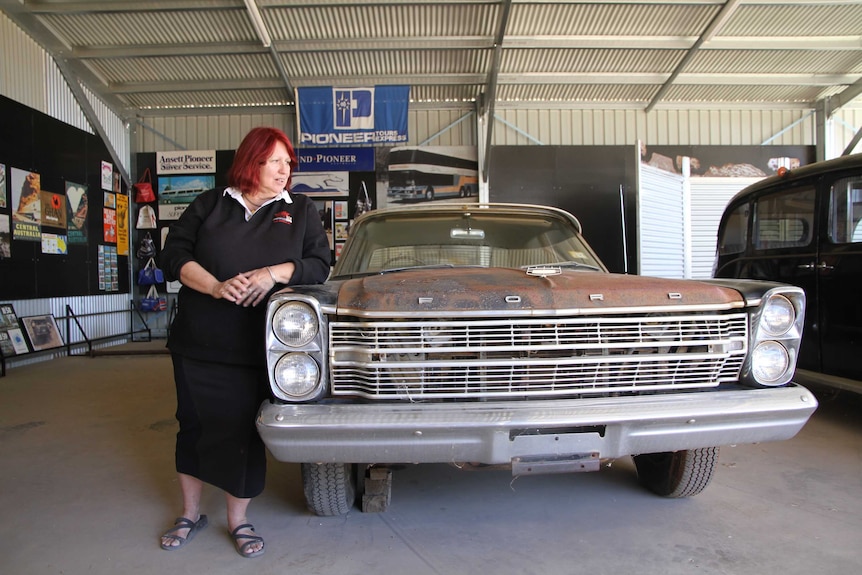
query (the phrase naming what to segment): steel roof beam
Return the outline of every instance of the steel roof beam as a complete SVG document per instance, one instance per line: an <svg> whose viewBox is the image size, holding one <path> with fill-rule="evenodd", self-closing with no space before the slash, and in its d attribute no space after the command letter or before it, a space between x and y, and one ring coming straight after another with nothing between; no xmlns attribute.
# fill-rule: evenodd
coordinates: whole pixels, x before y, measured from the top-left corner
<svg viewBox="0 0 862 575"><path fill-rule="evenodd" d="M739 5L740 0L728 0L707 27L705 31L685 55L671 74L671 75L658 91L645 109L645 113L649 113L653 108L664 96L671 87L676 79L693 58L702 44L708 41L716 35L733 14Z"/></svg>
<svg viewBox="0 0 862 575"><path fill-rule="evenodd" d="M496 95L497 82L500 64L502 57L503 41L505 37L511 6L511 0L503 0L500 7L500 11L494 43L494 48L491 67L488 73L484 96L482 100L485 109L481 111L481 115L486 117L488 121L485 147L484 160L482 168L482 178L484 182L488 182L491 143L493 136L493 123Z"/></svg>

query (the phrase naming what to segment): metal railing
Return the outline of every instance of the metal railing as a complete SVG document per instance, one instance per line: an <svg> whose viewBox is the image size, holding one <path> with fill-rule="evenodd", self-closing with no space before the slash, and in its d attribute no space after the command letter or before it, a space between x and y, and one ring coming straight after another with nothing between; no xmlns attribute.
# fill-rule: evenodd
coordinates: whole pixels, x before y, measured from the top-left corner
<svg viewBox="0 0 862 575"><path fill-rule="evenodd" d="M33 350L12 356L5 356L0 349L0 377L4 377L6 373L7 361L40 354L55 353L61 353L67 356L78 355L86 355L95 357L94 344L121 338L131 338L138 334L145 334L145 338L140 341L151 341L152 337L151 330L143 315L132 300L128 309L111 310L81 314L76 314L69 304L65 305L66 315L56 318L56 322L64 323L64 344L60 346L38 350ZM88 318L111 315L114 314L129 314L128 330L96 337L89 336L82 322ZM143 327L135 328L135 315Z"/></svg>

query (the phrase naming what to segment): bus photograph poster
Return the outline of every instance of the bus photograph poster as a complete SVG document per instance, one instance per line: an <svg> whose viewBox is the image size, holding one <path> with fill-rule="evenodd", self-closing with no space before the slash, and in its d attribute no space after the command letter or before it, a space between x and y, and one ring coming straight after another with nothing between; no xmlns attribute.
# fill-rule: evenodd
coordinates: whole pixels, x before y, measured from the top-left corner
<svg viewBox="0 0 862 575"><path fill-rule="evenodd" d="M309 87L296 89L296 96L299 133L297 146L335 146L361 144L371 145L405 143L408 139L408 116L409 86L376 86L351 88L337 87Z"/></svg>
<svg viewBox="0 0 862 575"><path fill-rule="evenodd" d="M464 198L475 197L478 201L478 173L477 148L470 146L403 146L391 148L389 152L387 196L388 203L429 201L454 198L462 202Z"/></svg>

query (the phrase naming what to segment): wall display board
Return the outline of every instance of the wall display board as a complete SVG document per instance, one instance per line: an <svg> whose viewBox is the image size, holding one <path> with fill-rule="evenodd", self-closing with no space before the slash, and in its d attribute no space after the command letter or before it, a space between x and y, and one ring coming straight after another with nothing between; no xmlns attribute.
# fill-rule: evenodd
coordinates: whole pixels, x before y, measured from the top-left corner
<svg viewBox="0 0 862 575"><path fill-rule="evenodd" d="M349 234L350 226L355 217L377 206L375 179L375 148L312 148L298 149L299 167L291 178L291 192L303 194L314 200L329 239L333 265L337 259Z"/></svg>
<svg viewBox="0 0 862 575"><path fill-rule="evenodd" d="M318 148L296 149L300 166L291 176L291 192L307 195L314 201L329 237L333 264L336 259L348 235L351 222L358 214L378 206L375 179L375 148ZM227 185L226 176L234 157L234 150L143 153L136 156L139 177L149 169L156 198L152 203L134 203L134 194L129 209L134 222L131 245L137 249L146 233L150 233L156 253L160 252L171 223L177 220L196 196L206 190ZM176 293L179 288L178 282L168 282L164 289L169 293ZM142 298L148 288L140 288L138 296ZM137 261L136 270L146 262Z"/></svg>
<svg viewBox="0 0 862 575"><path fill-rule="evenodd" d="M99 137L64 123L0 95L0 174L0 277L0 299L24 299L102 294L128 291L128 234L123 234L128 216L127 192L113 163L108 149ZM111 280L105 281L104 254L110 261Z"/></svg>
<svg viewBox="0 0 862 575"><path fill-rule="evenodd" d="M152 253L157 259L171 224L179 218L195 197L206 190L227 185L226 176L234 157L234 150L220 151L209 150L197 151L187 150L136 154L137 174L133 181L144 180L150 182L154 196L148 201L142 201L145 197L132 193L128 207L133 224L130 231L132 250L137 255L133 267L136 274L146 263ZM180 287L179 282L167 282L157 288L160 292L177 293ZM150 286L135 286L136 299L141 300L146 296ZM147 250L141 249L145 241Z"/></svg>

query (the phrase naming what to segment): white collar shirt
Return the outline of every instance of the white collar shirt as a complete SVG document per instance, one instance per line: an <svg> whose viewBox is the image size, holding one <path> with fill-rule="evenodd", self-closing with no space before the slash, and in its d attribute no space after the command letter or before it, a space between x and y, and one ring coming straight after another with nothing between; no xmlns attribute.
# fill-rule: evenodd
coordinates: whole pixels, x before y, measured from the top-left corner
<svg viewBox="0 0 862 575"><path fill-rule="evenodd" d="M241 205L245 212L245 220L249 221L255 212L252 212L243 200L242 193L239 189L228 187L224 191L224 195L228 195L237 201ZM288 191L285 188L281 193L261 204L256 211L269 204L279 200L284 200L286 203L291 204L292 200Z"/></svg>

